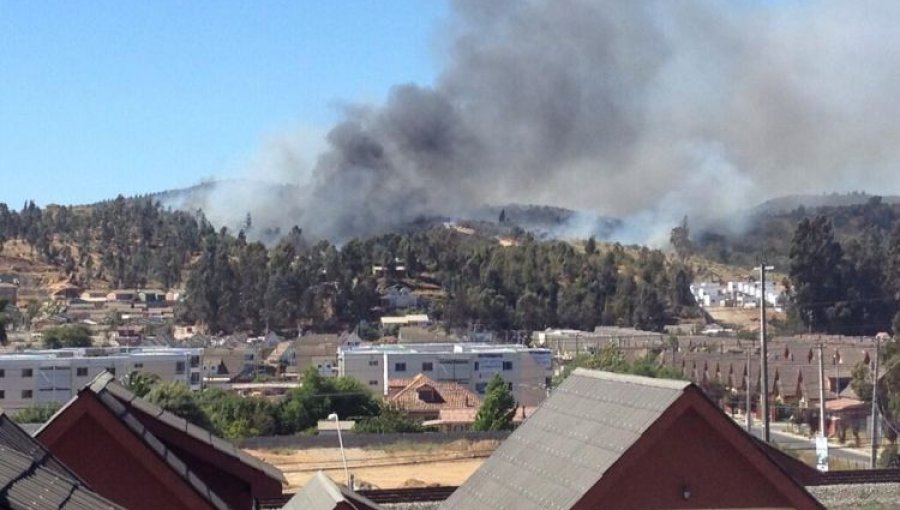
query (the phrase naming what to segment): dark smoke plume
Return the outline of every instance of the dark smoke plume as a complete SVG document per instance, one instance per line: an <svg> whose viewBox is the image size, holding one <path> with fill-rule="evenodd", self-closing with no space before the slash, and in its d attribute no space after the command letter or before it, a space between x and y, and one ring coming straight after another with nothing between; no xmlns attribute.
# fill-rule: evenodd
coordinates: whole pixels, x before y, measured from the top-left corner
<svg viewBox="0 0 900 510"><path fill-rule="evenodd" d="M621 217L626 224L617 236L630 241L657 241L687 213L696 226L774 195L858 189L897 191L894 172L900 151L900 102L895 90L900 74L900 2L789 0L783 2L662 0L461 0L454 3L455 16L447 35L447 65L433 87L398 85L383 106L351 108L327 136L327 146L310 173L292 167L288 156L280 173L297 186L297 216L254 217L255 221L287 226L297 223L313 236L339 240L375 232L423 215L459 215L482 204L529 203L555 205ZM246 209L255 209L249 196Z"/></svg>

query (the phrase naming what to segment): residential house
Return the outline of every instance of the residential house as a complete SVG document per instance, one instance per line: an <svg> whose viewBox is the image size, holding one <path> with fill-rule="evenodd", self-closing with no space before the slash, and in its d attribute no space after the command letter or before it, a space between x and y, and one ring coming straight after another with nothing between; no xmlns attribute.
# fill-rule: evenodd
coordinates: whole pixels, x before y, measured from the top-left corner
<svg viewBox="0 0 900 510"><path fill-rule="evenodd" d="M83 291L83 288L70 282L61 282L56 284L49 286L50 294L53 299L61 301L65 301L74 299L78 299Z"/></svg>
<svg viewBox="0 0 900 510"><path fill-rule="evenodd" d="M81 293L79 298L83 301L89 303L106 303L109 291L105 290L87 290Z"/></svg>
<svg viewBox="0 0 900 510"><path fill-rule="evenodd" d="M280 498L285 480L280 471L206 431L137 397L116 382L111 374L105 373L98 376L36 432L36 439L98 493L119 505L133 510L152 509L256 509L264 501Z"/></svg>
<svg viewBox="0 0 900 510"><path fill-rule="evenodd" d="M177 303L177 302L181 301L185 294L183 290L177 289L173 289L166 292L165 298L168 303L173 304Z"/></svg>
<svg viewBox="0 0 900 510"><path fill-rule="evenodd" d="M308 367L315 367L322 377L335 377L338 372L338 350L356 348L367 344L355 333L346 332L339 335L335 334L308 334L299 337L283 350L277 361L285 366L288 373L302 374Z"/></svg>
<svg viewBox="0 0 900 510"><path fill-rule="evenodd" d="M481 403L480 397L464 386L452 381L436 381L421 373L409 380L400 381L391 381L390 385L394 387L406 383L404 387L387 398L388 402L407 412L410 417L422 421L435 420L439 419L442 410L472 409L477 410Z"/></svg>
<svg viewBox="0 0 900 510"><path fill-rule="evenodd" d="M131 290L120 289L118 290L113 290L107 294L107 302L132 303L139 300L138 297L137 291Z"/></svg>
<svg viewBox="0 0 900 510"><path fill-rule="evenodd" d="M203 362L202 371L204 381L210 382L214 380L221 380L231 382L242 380L248 380L253 378L252 374L256 367L256 353L254 349L217 347L203 349Z"/></svg>
<svg viewBox="0 0 900 510"><path fill-rule="evenodd" d="M200 329L192 325L185 325L179 326L175 325L173 331L173 335L174 339L180 341L189 339L201 333Z"/></svg>
<svg viewBox="0 0 900 510"><path fill-rule="evenodd" d="M441 510L470 509L564 510L571 509L774 508L814 510L825 508L797 481L784 471L770 456L767 449L725 415L692 382L664 380L580 369L576 369L525 423L516 429L475 473L441 505Z"/></svg>
<svg viewBox="0 0 900 510"><path fill-rule="evenodd" d="M397 316L385 316L380 319L382 327L389 327L394 326L398 327L405 326L426 326L430 324L430 320L427 314L409 314L411 315Z"/></svg>

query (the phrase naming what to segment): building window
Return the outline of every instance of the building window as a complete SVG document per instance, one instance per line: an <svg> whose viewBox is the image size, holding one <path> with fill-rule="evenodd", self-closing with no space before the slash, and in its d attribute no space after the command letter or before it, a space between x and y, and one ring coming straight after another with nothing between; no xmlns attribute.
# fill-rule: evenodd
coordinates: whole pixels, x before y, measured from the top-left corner
<svg viewBox="0 0 900 510"><path fill-rule="evenodd" d="M503 361L502 368L504 370L512 370L513 368L513 362L511 361Z"/></svg>
<svg viewBox="0 0 900 510"><path fill-rule="evenodd" d="M0 378L4 378L5 376L5 371L4 369L0 369Z"/></svg>
<svg viewBox="0 0 900 510"><path fill-rule="evenodd" d="M186 365L184 361L177 361L176 364L175 373L179 375L184 374L185 372L185 367Z"/></svg>
<svg viewBox="0 0 900 510"><path fill-rule="evenodd" d="M196 368L199 366L200 362L200 357L198 356L191 356L190 359L190 367L192 368Z"/></svg>
<svg viewBox="0 0 900 510"><path fill-rule="evenodd" d="M190 376L190 380L191 384L199 384L200 380L200 374L196 372L192 372Z"/></svg>
<svg viewBox="0 0 900 510"><path fill-rule="evenodd" d="M115 367L109 367L106 369L111 375L115 376L116 375L116 371Z"/></svg>
<svg viewBox="0 0 900 510"><path fill-rule="evenodd" d="M397 362L399 363L395 363L395 371L398 372L405 372L406 370L406 363L404 362Z"/></svg>
<svg viewBox="0 0 900 510"><path fill-rule="evenodd" d="M423 362L422 365L422 372L431 371L433 371L433 363L431 362Z"/></svg>
<svg viewBox="0 0 900 510"><path fill-rule="evenodd" d="M486 389L487 383L481 382L482 383L477 383L475 387L476 392L480 394L484 394Z"/></svg>
<svg viewBox="0 0 900 510"><path fill-rule="evenodd" d="M510 382L507 384L508 388L509 391L513 391L513 383Z"/></svg>
<svg viewBox="0 0 900 510"><path fill-rule="evenodd" d="M476 361L474 363L474 371L479 371L479 363L480 362Z"/></svg>
<svg viewBox="0 0 900 510"><path fill-rule="evenodd" d="M33 395L33 391L29 389L27 389L21 391L21 398L24 399L31 399Z"/></svg>
<svg viewBox="0 0 900 510"><path fill-rule="evenodd" d="M87 367L80 367L76 368L76 376L80 377L84 377L88 376L88 371Z"/></svg>
<svg viewBox="0 0 900 510"><path fill-rule="evenodd" d="M376 359L372 360L369 360L368 363L369 366L378 366L378 360Z"/></svg>
<svg viewBox="0 0 900 510"><path fill-rule="evenodd" d="M376 386L378 385L378 381L376 380L371 380L367 383L371 386Z"/></svg>
<svg viewBox="0 0 900 510"><path fill-rule="evenodd" d="M143 368L143 363L135 363L134 366L135 369Z"/></svg>
<svg viewBox="0 0 900 510"><path fill-rule="evenodd" d="M30 368L26 368L21 370L21 377L26 378L34 377L33 376L33 370Z"/></svg>
<svg viewBox="0 0 900 510"><path fill-rule="evenodd" d="M0 399L5 399L5 390L0 390Z"/></svg>

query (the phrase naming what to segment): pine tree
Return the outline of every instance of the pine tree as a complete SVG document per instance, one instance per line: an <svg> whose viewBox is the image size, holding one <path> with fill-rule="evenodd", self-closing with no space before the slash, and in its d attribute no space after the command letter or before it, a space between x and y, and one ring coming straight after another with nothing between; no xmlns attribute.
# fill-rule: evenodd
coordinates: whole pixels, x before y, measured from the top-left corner
<svg viewBox="0 0 900 510"><path fill-rule="evenodd" d="M499 374L495 374L487 385L485 398L476 415L472 430L479 431L491 431L508 430L512 428L512 421L516 408L516 403L506 383Z"/></svg>
<svg viewBox="0 0 900 510"><path fill-rule="evenodd" d="M833 330L840 321L840 303L845 299L845 289L842 282L843 251L840 244L835 240L831 223L826 217L819 216L812 220L805 219L799 224L793 238L790 253L790 277L794 293L794 302L793 313L815 330Z"/></svg>

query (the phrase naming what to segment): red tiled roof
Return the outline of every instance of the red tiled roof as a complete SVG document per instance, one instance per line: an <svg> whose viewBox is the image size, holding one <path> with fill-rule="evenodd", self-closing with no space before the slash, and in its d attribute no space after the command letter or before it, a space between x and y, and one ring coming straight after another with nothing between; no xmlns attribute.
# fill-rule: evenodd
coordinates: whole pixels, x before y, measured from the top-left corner
<svg viewBox="0 0 900 510"><path fill-rule="evenodd" d="M463 409L470 408L477 409L481 403L480 398L474 393L458 383L452 382L437 382L422 374L415 377L400 391L389 397L389 401L408 411L439 411L443 409ZM394 381L390 381L389 386L397 386Z"/></svg>

